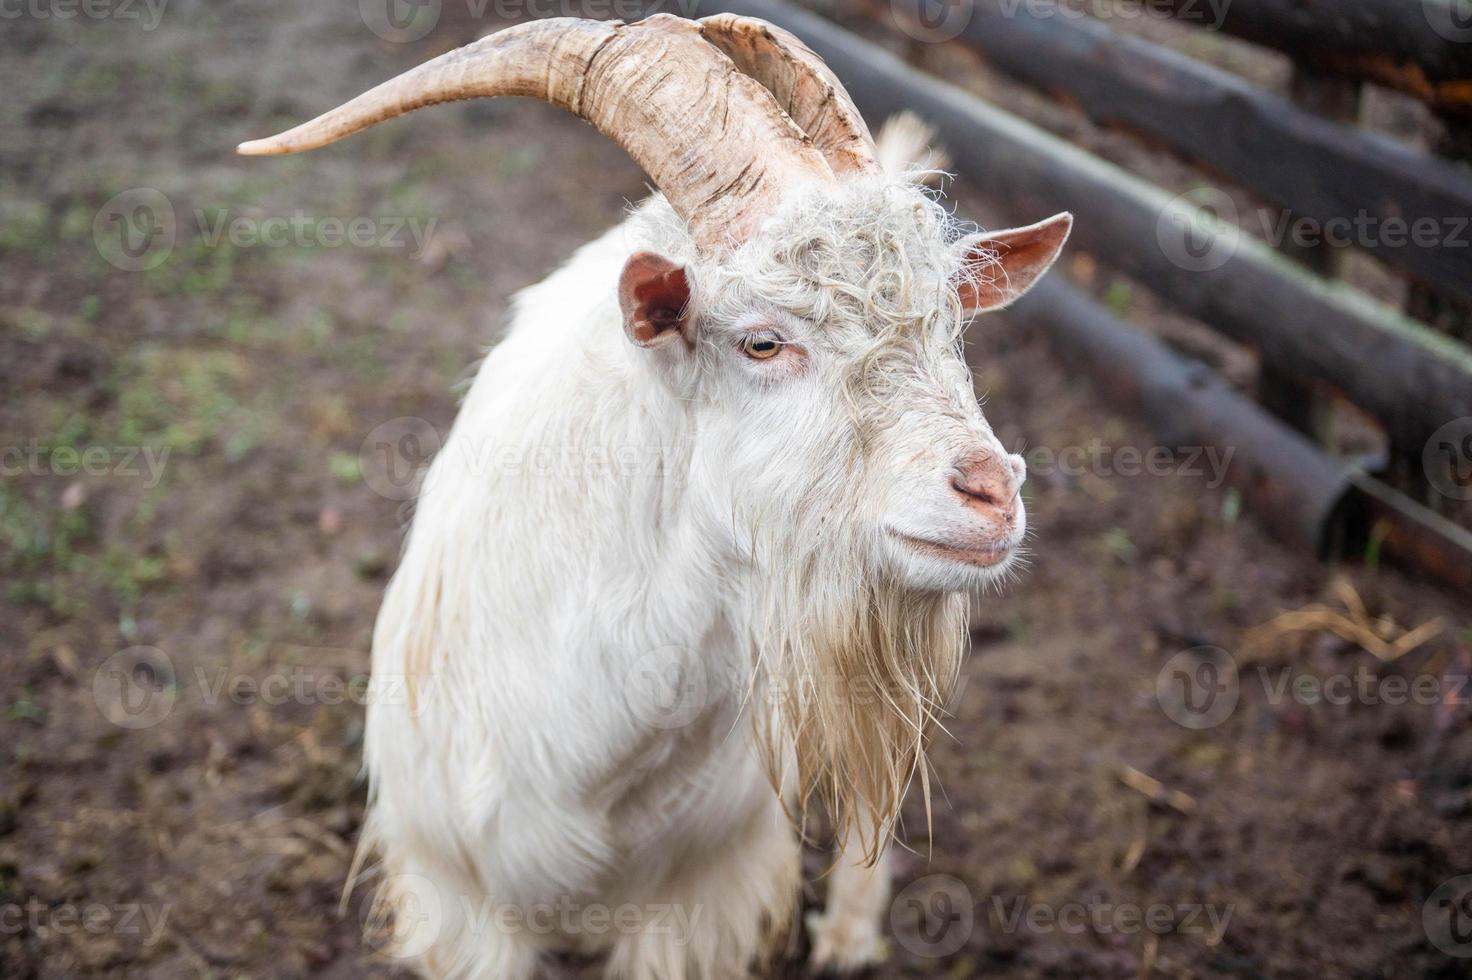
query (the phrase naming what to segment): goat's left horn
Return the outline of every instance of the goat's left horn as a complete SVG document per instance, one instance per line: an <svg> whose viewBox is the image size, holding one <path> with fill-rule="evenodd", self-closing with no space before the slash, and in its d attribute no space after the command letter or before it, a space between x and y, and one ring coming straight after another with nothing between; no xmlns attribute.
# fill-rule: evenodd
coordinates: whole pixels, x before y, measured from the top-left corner
<svg viewBox="0 0 1472 980"><path fill-rule="evenodd" d="M288 153L318 147L420 107L466 98L511 95L537 97L573 112L621 144L654 181L701 247L718 248L738 243L800 183L833 181L834 173L824 156L760 81L746 74L705 35L701 24L660 13L636 24L559 18L521 23L434 59L309 122L274 137L240 144L239 152L249 155Z"/></svg>
<svg viewBox="0 0 1472 980"><path fill-rule="evenodd" d="M822 153L835 174L873 174L881 172L873 137L847 90L819 56L793 34L766 21L727 13L703 18L700 22L705 38L722 50L743 72L761 83Z"/></svg>

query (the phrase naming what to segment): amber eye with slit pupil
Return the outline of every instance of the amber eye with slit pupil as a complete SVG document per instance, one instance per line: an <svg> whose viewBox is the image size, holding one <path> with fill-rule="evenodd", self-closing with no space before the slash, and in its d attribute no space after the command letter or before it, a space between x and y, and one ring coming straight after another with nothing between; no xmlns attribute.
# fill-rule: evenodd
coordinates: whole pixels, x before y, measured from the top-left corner
<svg viewBox="0 0 1472 980"><path fill-rule="evenodd" d="M752 335L746 338L743 345L744 352L749 356L755 359L768 359L780 352L780 344L772 338Z"/></svg>

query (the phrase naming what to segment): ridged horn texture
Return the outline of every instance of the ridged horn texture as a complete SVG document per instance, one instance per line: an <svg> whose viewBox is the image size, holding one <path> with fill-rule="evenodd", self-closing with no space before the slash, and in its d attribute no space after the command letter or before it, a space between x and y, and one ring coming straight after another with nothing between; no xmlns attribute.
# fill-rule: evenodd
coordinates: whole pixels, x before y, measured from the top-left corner
<svg viewBox="0 0 1472 980"><path fill-rule="evenodd" d="M701 19L706 39L722 50L746 74L761 82L772 94L779 105L812 140L837 175L881 173L873 137L846 89L821 58L791 32L759 19L731 14L721 14Z"/></svg>
<svg viewBox="0 0 1472 980"><path fill-rule="evenodd" d="M645 171L689 226L696 244L706 249L733 245L745 239L786 193L802 183L834 180L833 170L807 134L781 109L771 89L739 69L735 61L705 39L701 23L661 13L634 24L567 18L544 19L517 25L435 58L308 122L276 136L240 144L238 152L248 155L284 154L316 148L421 107L477 97L512 95L539 98L576 114L617 142Z"/></svg>

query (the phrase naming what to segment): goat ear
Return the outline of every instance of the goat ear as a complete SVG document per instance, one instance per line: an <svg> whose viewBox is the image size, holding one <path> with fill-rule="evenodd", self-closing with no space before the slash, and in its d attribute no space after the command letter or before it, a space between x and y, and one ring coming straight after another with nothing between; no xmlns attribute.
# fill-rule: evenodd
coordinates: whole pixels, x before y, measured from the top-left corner
<svg viewBox="0 0 1472 980"><path fill-rule="evenodd" d="M640 251L631 256L625 264L620 277L618 293L626 334L633 343L643 347L658 347L679 339L690 342L690 309L691 291L689 279L684 268L658 254Z"/></svg>
<svg viewBox="0 0 1472 980"><path fill-rule="evenodd" d="M963 274L958 277L957 286L967 313L984 313L1004 307L1025 294L1053 264L1070 234L1074 217L1066 212L1026 227L975 235L962 240L958 247L963 250Z"/></svg>

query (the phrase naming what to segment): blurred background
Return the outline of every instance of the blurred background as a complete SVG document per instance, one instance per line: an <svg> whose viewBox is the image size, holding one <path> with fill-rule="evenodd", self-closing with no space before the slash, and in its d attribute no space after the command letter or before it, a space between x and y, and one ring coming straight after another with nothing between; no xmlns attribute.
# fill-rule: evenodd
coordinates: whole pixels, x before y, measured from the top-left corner
<svg viewBox="0 0 1472 980"><path fill-rule="evenodd" d="M990 228L1075 210L1076 240L1048 284L1015 311L978 321L969 336L978 392L1004 444L1028 456L1034 559L1018 584L977 604L965 681L934 757L939 785L933 822L911 801L883 977L1464 977L1472 959L1472 349L1471 6L1464 0L924 0L862 3L339 0L291 4L176 0L0 1L0 976L8 977L406 977L364 929L364 890L339 907L365 799L359 768L370 626L399 549L414 477L452 421L459 390L504 325L506 303L647 193L643 175L611 142L557 110L517 99L439 107L301 158L241 160L232 146L300 121L432 56L527 16L757 13L805 37L847 81L872 125L908 106L939 127L957 175L945 188L961 214ZM824 854L811 853L809 904L822 898ZM786 969L802 976L800 941Z"/></svg>

